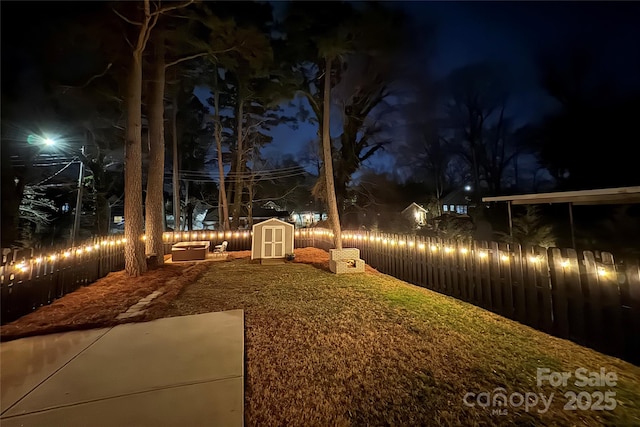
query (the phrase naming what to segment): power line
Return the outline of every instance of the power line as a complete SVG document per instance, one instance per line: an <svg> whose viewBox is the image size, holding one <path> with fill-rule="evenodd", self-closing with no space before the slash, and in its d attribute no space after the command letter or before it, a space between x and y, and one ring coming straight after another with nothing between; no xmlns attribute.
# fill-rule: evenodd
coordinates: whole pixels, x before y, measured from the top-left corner
<svg viewBox="0 0 640 427"><path fill-rule="evenodd" d="M267 177L265 178L259 177L254 181L256 182L281 179L297 176L307 175L307 172L298 172L300 173L295 173L274 177ZM194 178L186 177L181 177L181 180L185 181L208 182L213 182L218 183L220 179L192 177ZM239 181L244 182L247 180L245 179L225 179L225 183L234 183ZM167 173L165 176L169 177L173 175Z"/></svg>

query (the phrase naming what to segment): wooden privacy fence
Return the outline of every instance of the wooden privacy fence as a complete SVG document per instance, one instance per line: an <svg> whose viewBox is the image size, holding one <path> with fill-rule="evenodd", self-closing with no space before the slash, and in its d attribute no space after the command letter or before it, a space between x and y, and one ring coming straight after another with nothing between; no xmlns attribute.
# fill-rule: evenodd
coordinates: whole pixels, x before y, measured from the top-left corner
<svg viewBox="0 0 640 427"><path fill-rule="evenodd" d="M640 359L640 271L638 260L615 262L611 253L586 251L579 253L572 249L545 248L490 242L460 242L408 235L344 231L343 236L343 247L359 247L363 259L371 266L382 272L403 280L468 302L548 333L639 363ZM331 244L328 230L300 230L300 244L312 246Z"/></svg>
<svg viewBox="0 0 640 427"><path fill-rule="evenodd" d="M637 261L615 262L611 253L585 251L579 254L572 249L544 248L489 242L459 242L408 235L344 231L343 246L359 248L363 259L371 266L384 273L405 281L466 301L545 332L580 343L640 364L640 269ZM4 257L0 272L1 319L4 324L79 288L124 267L124 238L92 239L83 246L47 253L31 250L10 253ZM165 254L170 253L172 244L180 241L205 240L216 246L226 239L229 251L251 249L251 233L247 231L222 232L214 231L164 233ZM295 247L314 247L327 250L333 247L332 232L318 228L295 230Z"/></svg>
<svg viewBox="0 0 640 427"><path fill-rule="evenodd" d="M118 237L111 238L95 238L88 241L83 245L62 250L42 250L26 249L12 251L4 254L0 268L0 318L3 324L12 321L77 289L82 286L89 284L113 271L124 269L123 239Z"/></svg>

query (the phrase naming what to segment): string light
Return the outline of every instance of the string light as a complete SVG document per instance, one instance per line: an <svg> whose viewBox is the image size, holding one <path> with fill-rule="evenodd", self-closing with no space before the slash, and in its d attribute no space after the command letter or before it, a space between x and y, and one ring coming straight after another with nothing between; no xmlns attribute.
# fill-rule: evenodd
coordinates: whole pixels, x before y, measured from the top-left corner
<svg viewBox="0 0 640 427"><path fill-rule="evenodd" d="M415 243L413 241L409 241L408 244L409 247L414 247Z"/></svg>
<svg viewBox="0 0 640 427"><path fill-rule="evenodd" d="M418 248L421 250L425 250L425 245L421 243L421 244L418 245Z"/></svg>
<svg viewBox="0 0 640 427"><path fill-rule="evenodd" d="M506 255L502 255L501 258L501 260L505 262L508 261L509 261L509 257Z"/></svg>
<svg viewBox="0 0 640 427"><path fill-rule="evenodd" d="M444 253L448 253L452 252L453 249L449 247L445 247L444 251L446 252Z"/></svg>
<svg viewBox="0 0 640 427"><path fill-rule="evenodd" d="M93 249L93 247L91 246L89 246L84 249L88 252L91 252Z"/></svg>
<svg viewBox="0 0 640 427"><path fill-rule="evenodd" d="M57 259L57 255L54 254L49 257L50 261L55 261Z"/></svg>
<svg viewBox="0 0 640 427"><path fill-rule="evenodd" d="M34 261L36 264L40 264L42 261L42 257L39 257L34 260Z"/></svg>
<svg viewBox="0 0 640 427"><path fill-rule="evenodd" d="M434 245L433 244L430 248L431 251L433 252L437 251L437 247Z"/></svg>
<svg viewBox="0 0 640 427"><path fill-rule="evenodd" d="M468 249L464 248L461 248L460 251L462 254L466 254L468 253Z"/></svg>
<svg viewBox="0 0 640 427"><path fill-rule="evenodd" d="M70 256L70 252L69 251L65 251L63 254L64 259L65 258L68 258Z"/></svg>
<svg viewBox="0 0 640 427"><path fill-rule="evenodd" d="M569 267L570 264L568 260L562 260L561 262L561 266L562 268L566 268Z"/></svg>
<svg viewBox="0 0 640 427"><path fill-rule="evenodd" d="M97 250L101 247L100 246L99 244L95 244L94 247L95 250Z"/></svg>
<svg viewBox="0 0 640 427"><path fill-rule="evenodd" d="M607 273L606 269L602 267L598 267L597 271L599 276L603 277L607 275Z"/></svg>
<svg viewBox="0 0 640 427"><path fill-rule="evenodd" d="M481 258L485 258L487 257L487 253L484 251L480 251L478 254L479 257Z"/></svg>
<svg viewBox="0 0 640 427"><path fill-rule="evenodd" d="M532 256L528 258L531 263L536 263L540 262L540 257L538 256Z"/></svg>

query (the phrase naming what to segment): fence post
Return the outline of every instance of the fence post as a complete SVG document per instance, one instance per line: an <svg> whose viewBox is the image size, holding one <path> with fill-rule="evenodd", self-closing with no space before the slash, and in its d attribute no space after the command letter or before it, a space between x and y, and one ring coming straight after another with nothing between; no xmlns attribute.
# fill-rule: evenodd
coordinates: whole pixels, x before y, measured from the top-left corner
<svg viewBox="0 0 640 427"><path fill-rule="evenodd" d="M562 258L560 249L553 247L550 251L551 255L549 259L549 263L552 289L552 301L554 328L555 335L565 339L569 337L568 303L567 290L564 269L574 268L577 266L571 265L571 261Z"/></svg>
<svg viewBox="0 0 640 427"><path fill-rule="evenodd" d="M626 279L624 283L627 297L625 301L621 301L629 307L627 319L623 319L624 324L628 325L627 329L625 355L630 358L630 361L635 364L640 364L640 268L638 261L626 263L624 279Z"/></svg>
<svg viewBox="0 0 640 427"><path fill-rule="evenodd" d="M612 344L611 348L615 355L621 355L624 348L624 332L622 322L622 308L620 292L616 268L612 254L607 252L602 252L601 255L603 265L598 272L598 279L601 285L605 302L605 319L608 319L608 334L611 339L610 343Z"/></svg>

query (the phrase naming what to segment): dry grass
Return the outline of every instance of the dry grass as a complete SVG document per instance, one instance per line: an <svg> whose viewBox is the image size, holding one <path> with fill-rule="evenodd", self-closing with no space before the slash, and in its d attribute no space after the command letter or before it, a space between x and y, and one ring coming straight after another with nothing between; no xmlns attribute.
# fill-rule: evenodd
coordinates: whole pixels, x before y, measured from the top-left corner
<svg viewBox="0 0 640 427"><path fill-rule="evenodd" d="M189 286L164 310L155 311L155 316L175 316L241 308L245 310L246 334L246 420L249 425L600 425L640 425L640 368L563 340L557 339L478 308L375 272L337 276L325 271L329 255L316 249L296 250L296 263L262 266L245 259L249 254L236 254L230 262L214 263L197 282ZM566 390L583 391L573 386L555 389L547 385L537 388L535 378L537 367L547 367L554 371L573 371L580 366L596 372L602 367L616 372L620 380L612 390L617 393L618 407L612 411L564 411ZM535 409L511 408L505 416L492 415L489 409L465 406L462 400L466 392L492 391L503 386L508 393L519 392L555 393L549 413L539 414Z"/></svg>
<svg viewBox="0 0 640 427"><path fill-rule="evenodd" d="M328 253L310 248L296 250L296 263L264 266L249 262L250 251L230 253L227 262L169 264L133 280L122 272L114 273L0 329L3 339L82 328L112 326L117 315L154 290L164 288L165 292L151 303L141 320L241 308L245 311L246 333L246 422L250 425L604 425L640 425L640 368L545 334L457 300L403 282L369 269L363 274L337 276L328 272ZM536 367L572 372L580 366L596 372L603 366L620 377L615 391L619 406L613 411L563 411L566 390L584 391L573 386L563 387L535 386ZM462 400L466 392L491 392L501 386L508 392L554 393L553 405L547 414L512 407L505 416L492 415L489 409L464 406Z"/></svg>
<svg viewBox="0 0 640 427"><path fill-rule="evenodd" d="M154 300L148 307L152 310L159 306L165 305L176 297L183 287L195 281L209 266L202 263L181 263L179 264L165 264L136 278L131 278L123 271L111 273L89 286L83 287L59 299L54 302L16 320L0 327L0 336L3 341L30 336L81 329L104 327L126 322L145 320L148 315L133 319L118 321L116 317L138 301L157 289L164 288L164 293Z"/></svg>

